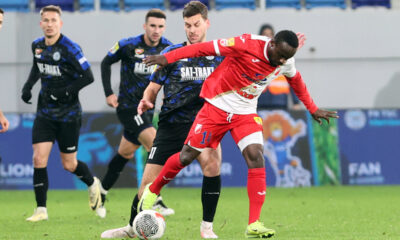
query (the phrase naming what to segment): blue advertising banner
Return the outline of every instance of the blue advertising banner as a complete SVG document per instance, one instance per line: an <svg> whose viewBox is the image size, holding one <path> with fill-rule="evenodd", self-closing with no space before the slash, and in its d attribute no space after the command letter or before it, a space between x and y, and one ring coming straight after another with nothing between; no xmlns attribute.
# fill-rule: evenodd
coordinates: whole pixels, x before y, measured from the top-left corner
<svg viewBox="0 0 400 240"><path fill-rule="evenodd" d="M10 127L8 132L0 135L0 189L32 189L33 166L32 161L32 137L31 137L33 122L35 114L7 114L6 116L10 122ZM111 113L104 113L100 114L84 114L83 117L78 149L78 159L86 163L93 174L101 178L105 175L108 163L115 154L118 148L122 133L122 128L115 114ZM47 166L49 178L49 186L53 189L66 189L87 188L75 175L68 172L63 169L57 144L55 144L52 149ZM137 166L135 161L130 161L126 166L115 186L118 187L137 187ZM142 164L142 160L138 163Z"/></svg>
<svg viewBox="0 0 400 240"><path fill-rule="evenodd" d="M339 148L341 153L342 183L351 185L400 184L400 150L399 146L400 126L400 110L381 109L377 110L358 110L353 110L339 111L340 118L338 123L339 129Z"/></svg>

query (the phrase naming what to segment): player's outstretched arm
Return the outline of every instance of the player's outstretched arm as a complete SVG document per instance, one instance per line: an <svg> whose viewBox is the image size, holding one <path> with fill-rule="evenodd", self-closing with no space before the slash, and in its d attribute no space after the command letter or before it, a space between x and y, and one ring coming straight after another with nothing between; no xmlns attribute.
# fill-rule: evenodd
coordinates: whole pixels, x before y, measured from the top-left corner
<svg viewBox="0 0 400 240"><path fill-rule="evenodd" d="M161 85L153 82L150 82L150 83L147 87L144 92L143 97L140 102L137 109L138 114L141 115L141 114L149 109L151 109L155 106L154 105L157 95L161 88Z"/></svg>
<svg viewBox="0 0 400 240"><path fill-rule="evenodd" d="M298 32L300 33L296 33L299 43L297 50L298 50L304 46L306 38L304 33L302 33Z"/></svg>
<svg viewBox="0 0 400 240"><path fill-rule="evenodd" d="M147 56L147 57L143 59L143 63L144 63L148 66L157 65L161 67L167 66L168 62L165 56L163 55L150 55L152 56Z"/></svg>
<svg viewBox="0 0 400 240"><path fill-rule="evenodd" d="M313 119L316 121L321 125L322 125L322 120L320 119L325 119L328 123L329 125L330 121L330 118L339 118L339 116L337 116L337 111L330 111L319 109L317 109L312 115Z"/></svg>
<svg viewBox="0 0 400 240"><path fill-rule="evenodd" d="M8 130L9 126L9 122L5 116L3 114L1 110L0 111L0 124L1 126L0 133L6 132Z"/></svg>

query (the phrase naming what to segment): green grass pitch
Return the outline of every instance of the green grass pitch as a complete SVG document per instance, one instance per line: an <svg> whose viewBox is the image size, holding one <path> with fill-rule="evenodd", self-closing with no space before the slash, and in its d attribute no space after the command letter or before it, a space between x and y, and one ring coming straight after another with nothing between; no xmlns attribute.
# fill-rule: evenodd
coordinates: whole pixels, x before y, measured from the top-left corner
<svg viewBox="0 0 400 240"><path fill-rule="evenodd" d="M318 239L327 240L338 239L355 240L400 239L400 186L390 186L368 187L319 187L288 189L268 188L266 199L262 212L261 219L267 227L275 229L277 233L273 239ZM106 204L108 211L107 219L100 219L89 209L87 191L64 191L50 190L48 194L48 201L49 221L34 223L29 223L24 220L31 215L35 204L33 191L0 191L0 240L11 239L66 239L79 240L100 239L101 231L126 225L129 219L131 202L136 189L112 189L109 194L109 200ZM200 239L199 226L201 219L201 212L200 189L196 188L179 189L175 188L165 188L163 192L163 197L166 203L176 211L175 215L166 218L167 227L163 239L177 240L182 239ZM244 239L244 233L248 218L248 202L246 188L223 188L214 223L214 230L221 239Z"/></svg>

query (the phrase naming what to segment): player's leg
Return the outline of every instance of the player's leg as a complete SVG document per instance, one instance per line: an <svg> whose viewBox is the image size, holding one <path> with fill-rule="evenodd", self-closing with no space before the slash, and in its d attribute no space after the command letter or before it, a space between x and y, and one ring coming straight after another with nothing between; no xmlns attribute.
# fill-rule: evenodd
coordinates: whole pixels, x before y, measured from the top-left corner
<svg viewBox="0 0 400 240"><path fill-rule="evenodd" d="M55 139L56 127L53 122L43 118L37 117L34 122L32 130L33 156L33 164L34 168L33 179L33 184L35 196L37 207L34 211L34 214L30 217L25 220L29 221L34 222L48 219L46 204L48 187L48 182L47 165L49 156Z"/></svg>
<svg viewBox="0 0 400 240"><path fill-rule="evenodd" d="M201 223L200 228L201 237L207 239L214 239L219 237L213 232L213 222L219 198L220 194L221 186L220 170L221 162L221 149L220 144L217 149L207 148L198 156L198 160L202 168L203 174L202 193L201 198L203 210L203 218Z"/></svg>
<svg viewBox="0 0 400 240"><path fill-rule="evenodd" d="M92 210L96 210L101 205L100 188L100 183L99 179L93 176L88 167L86 163L77 159L77 155L79 135L80 128L81 124L80 120L72 122L64 122L59 124L60 126L57 132L56 139L58 143L62 162L64 169L74 174L83 182L88 186L89 196L89 205Z"/></svg>
<svg viewBox="0 0 400 240"><path fill-rule="evenodd" d="M232 124L233 128L231 131L232 136L240 149L244 158L245 158L248 168L247 190L249 199L249 219L247 228L245 234L247 238L266 238L271 237L275 234L274 230L264 227L262 222L259 221L262 207L265 199L266 189L266 183L265 162L263 152L263 140L261 120L256 114L249 115L235 115L236 120Z"/></svg>

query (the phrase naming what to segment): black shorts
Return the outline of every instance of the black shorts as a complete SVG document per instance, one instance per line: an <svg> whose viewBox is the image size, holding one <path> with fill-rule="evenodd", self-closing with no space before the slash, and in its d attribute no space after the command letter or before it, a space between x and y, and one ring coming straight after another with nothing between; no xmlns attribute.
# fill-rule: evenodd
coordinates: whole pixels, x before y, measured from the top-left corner
<svg viewBox="0 0 400 240"><path fill-rule="evenodd" d="M124 132L123 134L126 139L130 142L137 145L141 145L141 144L138 139L141 132L147 128L152 127L152 123L153 113L148 111L143 113L142 115L138 115L136 109L125 109L121 110L117 109L117 114L119 121L120 121L124 128Z"/></svg>
<svg viewBox="0 0 400 240"><path fill-rule="evenodd" d="M181 151L187 136L193 123L178 123L174 124L166 123L159 123L154 142L149 154L147 161L147 163L162 165L164 165L168 158L172 155L176 153Z"/></svg>
<svg viewBox="0 0 400 240"><path fill-rule="evenodd" d="M59 146L60 152L65 153L75 153L78 149L79 134L81 125L81 121L80 119L73 122L63 122L51 120L41 117L37 117L34 121L32 132L32 143L34 144L44 142L54 142L56 140Z"/></svg>

